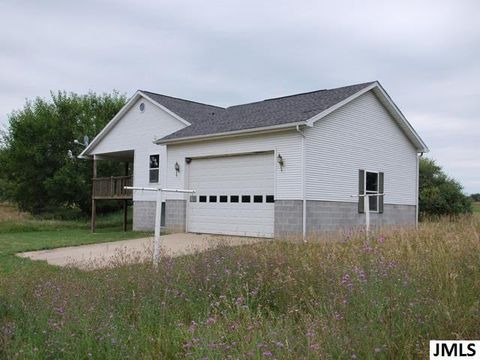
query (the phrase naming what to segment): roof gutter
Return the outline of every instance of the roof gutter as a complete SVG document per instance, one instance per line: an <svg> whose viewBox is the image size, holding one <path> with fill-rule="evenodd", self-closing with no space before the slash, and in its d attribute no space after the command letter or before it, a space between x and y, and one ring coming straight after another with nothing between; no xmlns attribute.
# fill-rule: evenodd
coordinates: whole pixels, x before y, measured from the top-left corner
<svg viewBox="0 0 480 360"><path fill-rule="evenodd" d="M292 128L303 125L308 125L306 121L302 121L298 122L284 124L264 127L238 130L213 134L200 135L194 136L185 137L174 139L162 139L156 140L152 143L159 145L178 144L182 143L199 141L204 140L212 140L222 138L232 137L236 136L240 136L244 134L256 133L260 134L270 132L280 131Z"/></svg>

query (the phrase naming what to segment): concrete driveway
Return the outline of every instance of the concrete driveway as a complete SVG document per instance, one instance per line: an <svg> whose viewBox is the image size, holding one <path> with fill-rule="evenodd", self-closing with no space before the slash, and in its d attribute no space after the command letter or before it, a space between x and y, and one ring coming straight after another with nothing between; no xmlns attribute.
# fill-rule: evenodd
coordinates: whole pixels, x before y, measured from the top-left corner
<svg viewBox="0 0 480 360"><path fill-rule="evenodd" d="M153 237L104 243L85 245L19 253L18 256L35 260L43 260L52 265L65 266L72 266L84 269L92 269L138 262L143 261L152 257L153 242ZM178 234L162 235L161 240L163 254L170 256L179 256L212 249L221 244L225 244L233 246L256 243L256 242L268 240L266 239L242 237L199 234L180 233Z"/></svg>

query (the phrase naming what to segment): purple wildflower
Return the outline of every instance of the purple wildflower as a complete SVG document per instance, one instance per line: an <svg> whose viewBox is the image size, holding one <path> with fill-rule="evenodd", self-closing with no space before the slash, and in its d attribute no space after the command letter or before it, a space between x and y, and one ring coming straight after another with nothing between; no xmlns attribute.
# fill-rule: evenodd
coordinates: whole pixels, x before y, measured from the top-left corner
<svg viewBox="0 0 480 360"><path fill-rule="evenodd" d="M195 321L192 321L190 326L188 330L191 334L192 333L195 331L197 325Z"/></svg>
<svg viewBox="0 0 480 360"><path fill-rule="evenodd" d="M245 300L243 296L241 296L237 298L235 302L236 305L241 305L243 304Z"/></svg>
<svg viewBox="0 0 480 360"><path fill-rule="evenodd" d="M215 323L216 322L215 318L211 317L209 317L205 322L206 325L211 325Z"/></svg>

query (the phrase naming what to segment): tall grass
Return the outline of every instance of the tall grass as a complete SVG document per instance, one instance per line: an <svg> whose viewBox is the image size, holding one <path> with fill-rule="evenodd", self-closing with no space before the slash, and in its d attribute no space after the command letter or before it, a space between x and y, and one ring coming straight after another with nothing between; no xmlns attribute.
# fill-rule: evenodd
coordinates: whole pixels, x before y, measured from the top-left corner
<svg viewBox="0 0 480 360"><path fill-rule="evenodd" d="M159 358L216 359L249 359L272 358L283 359L354 358L427 358L429 339L474 339L480 337L480 217L468 217L455 222L426 223L416 230L380 231L367 243L361 234L348 234L335 241L318 240L304 244L277 241L239 247L224 246L212 251L179 258L163 258L157 270L148 263L121 265L126 256L120 256L117 268L83 272L73 268L47 275L43 272L21 273L0 280L0 358L77 359Z"/></svg>
<svg viewBox="0 0 480 360"><path fill-rule="evenodd" d="M473 205L473 212L476 213L480 213L480 202L474 202Z"/></svg>
<svg viewBox="0 0 480 360"><path fill-rule="evenodd" d="M19 211L12 205L7 203L1 202L0 203L0 222L7 221L19 221L24 220L30 218L30 216L26 213Z"/></svg>

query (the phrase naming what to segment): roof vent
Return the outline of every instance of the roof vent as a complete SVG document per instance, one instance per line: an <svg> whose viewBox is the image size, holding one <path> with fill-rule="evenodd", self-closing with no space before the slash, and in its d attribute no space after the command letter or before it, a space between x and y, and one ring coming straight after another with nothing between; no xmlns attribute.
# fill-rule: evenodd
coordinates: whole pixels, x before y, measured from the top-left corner
<svg viewBox="0 0 480 360"><path fill-rule="evenodd" d="M145 110L145 103L141 102L143 103L140 103L139 108L141 112L144 112Z"/></svg>

